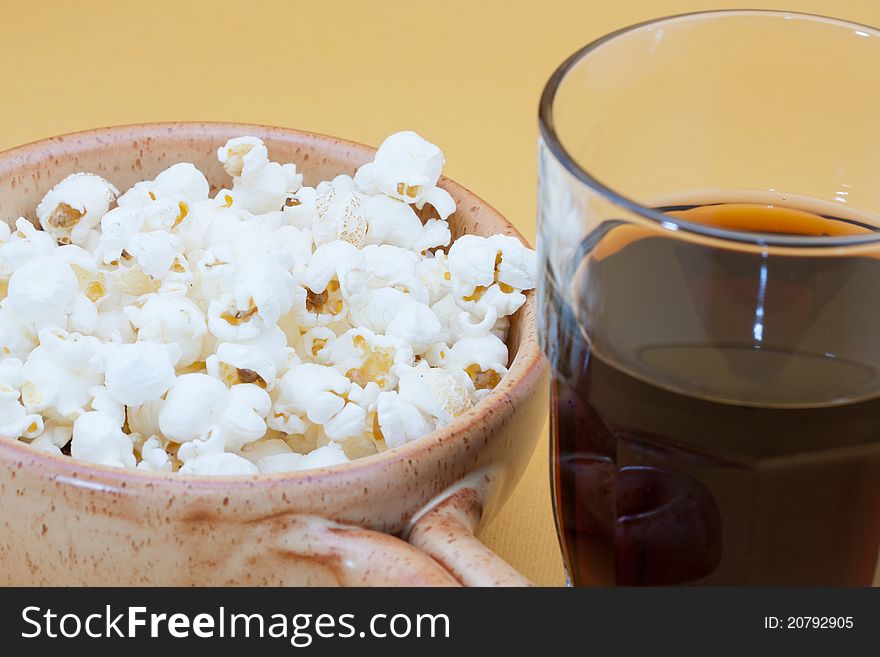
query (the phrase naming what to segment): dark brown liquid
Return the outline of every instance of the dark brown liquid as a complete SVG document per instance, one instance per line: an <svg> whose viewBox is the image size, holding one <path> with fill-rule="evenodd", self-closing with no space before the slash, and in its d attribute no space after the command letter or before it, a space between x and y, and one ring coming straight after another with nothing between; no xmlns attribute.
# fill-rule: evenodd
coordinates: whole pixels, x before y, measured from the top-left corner
<svg viewBox="0 0 880 657"><path fill-rule="evenodd" d="M854 257L807 257L718 248L608 221L586 239L577 261L547 271L540 297L543 347L554 367L552 406L553 469L556 512L571 577L576 585L664 585L690 583L736 585L869 585L874 578L880 543L880 259L876 252ZM685 220L740 230L807 235L859 235L875 230L855 222L780 208L743 204L726 204L675 210Z"/></svg>

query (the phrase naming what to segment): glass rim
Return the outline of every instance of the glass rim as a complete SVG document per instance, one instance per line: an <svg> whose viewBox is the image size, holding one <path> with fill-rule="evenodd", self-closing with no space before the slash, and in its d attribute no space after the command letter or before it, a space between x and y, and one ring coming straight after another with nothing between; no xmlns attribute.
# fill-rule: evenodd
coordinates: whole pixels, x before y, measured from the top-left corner
<svg viewBox="0 0 880 657"><path fill-rule="evenodd" d="M734 16L795 17L867 32L880 39L880 29L852 21L812 13L766 9L720 9L681 13L643 21L613 31L586 44L567 57L554 71L544 86L539 103L538 119L540 136L546 146L557 160L575 178L605 198L664 229L680 230L713 239L754 245L799 248L836 247L865 245L880 242L880 230L875 234L848 236L801 236L729 230L687 221L664 213L638 202L605 184L577 162L565 147L556 131L553 108L557 93L570 71L587 56L604 44L617 38L645 27L695 17L729 17Z"/></svg>

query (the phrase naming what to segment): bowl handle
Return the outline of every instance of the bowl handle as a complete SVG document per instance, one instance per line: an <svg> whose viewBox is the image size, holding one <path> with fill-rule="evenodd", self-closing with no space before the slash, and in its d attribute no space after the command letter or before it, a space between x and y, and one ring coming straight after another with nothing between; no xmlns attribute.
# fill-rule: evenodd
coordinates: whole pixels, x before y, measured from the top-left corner
<svg viewBox="0 0 880 657"><path fill-rule="evenodd" d="M274 568L294 565L297 572L306 561L312 565L304 570L328 574L340 586L529 586L530 582L480 542L473 534L482 513L482 497L476 488L464 486L453 491L432 505L411 524L406 540L384 533L352 525L342 524L316 516L296 514L273 518L269 525L258 523L254 525L254 541L264 552L267 542L273 548L259 561ZM294 585L308 584L312 579L296 576Z"/></svg>
<svg viewBox="0 0 880 657"><path fill-rule="evenodd" d="M439 563L464 586L489 587L512 586L532 586L531 582L477 539L474 533L482 515L482 496L474 487L461 487L446 497L417 519L410 529L408 538L409 542Z"/></svg>
<svg viewBox="0 0 880 657"><path fill-rule="evenodd" d="M279 559L278 566L294 566L294 572L305 563L312 564L305 570L315 570L330 575L337 585L347 587L388 586L430 587L437 586L460 586L458 580L428 555L407 542L388 534L352 525L341 524L317 516L297 515L283 517L273 531L262 524L257 526L261 537L271 536L268 542L272 547L261 561ZM307 579L303 580L297 576L288 585L307 585L317 583ZM263 551L266 544L260 541ZM319 583L327 584L323 579Z"/></svg>

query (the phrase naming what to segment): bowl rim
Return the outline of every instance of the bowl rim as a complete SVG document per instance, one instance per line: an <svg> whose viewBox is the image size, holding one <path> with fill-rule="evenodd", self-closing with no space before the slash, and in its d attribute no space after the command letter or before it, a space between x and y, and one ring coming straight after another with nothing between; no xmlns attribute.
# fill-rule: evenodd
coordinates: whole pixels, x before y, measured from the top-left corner
<svg viewBox="0 0 880 657"><path fill-rule="evenodd" d="M201 490L249 487L262 484L307 483L353 475L401 461L411 461L451 442L466 442L461 439L484 418L504 411L506 402L515 401L519 389L541 375L547 366L537 340L537 324L529 321L520 331L516 354L507 373L492 393L450 423L420 438L382 452L336 465L299 471L250 475L198 475L148 471L108 466L39 450L20 440L0 439L0 461L37 462L69 481L86 486L112 489L125 488L127 484L197 487ZM0 151L0 175L13 171L23 164L41 162L63 154L67 146L86 140L79 148L99 147L106 138L143 138L173 134L186 137L187 131L204 139L205 128L220 135L240 136L250 131L265 139L272 133L283 136L314 140L325 146L344 146L370 157L378 149L361 143L316 132L256 123L213 121L167 121L115 125L70 132L37 140ZM465 187L442 175L437 185L473 199L473 203L505 225L507 232L527 246L531 246L515 226L494 207ZM516 313L534 315L535 289L526 292L526 302ZM21 158L17 166L10 166L16 158Z"/></svg>

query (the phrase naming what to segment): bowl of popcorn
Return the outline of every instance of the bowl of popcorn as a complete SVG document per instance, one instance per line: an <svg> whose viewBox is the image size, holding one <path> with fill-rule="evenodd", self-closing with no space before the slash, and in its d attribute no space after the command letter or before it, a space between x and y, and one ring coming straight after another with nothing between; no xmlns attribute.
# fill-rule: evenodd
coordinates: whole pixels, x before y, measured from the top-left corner
<svg viewBox="0 0 880 657"><path fill-rule="evenodd" d="M413 132L395 133L377 149L321 135L265 126L203 123L170 123L108 128L49 139L0 153L0 387L0 582L7 584L491 585L527 582L473 536L504 502L526 466L545 417L545 366L537 346L534 316L535 254L506 219L471 192L440 175L445 160L439 148Z"/></svg>

